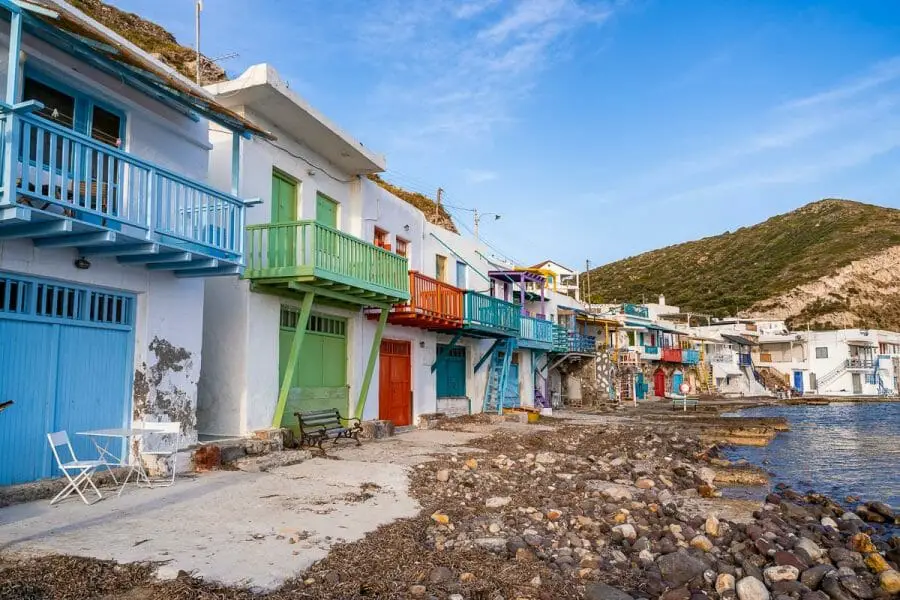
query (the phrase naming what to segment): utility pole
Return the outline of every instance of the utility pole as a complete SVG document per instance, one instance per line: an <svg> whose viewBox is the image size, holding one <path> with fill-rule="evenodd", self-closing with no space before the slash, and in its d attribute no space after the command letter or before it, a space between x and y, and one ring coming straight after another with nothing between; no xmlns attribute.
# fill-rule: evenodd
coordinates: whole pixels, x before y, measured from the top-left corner
<svg viewBox="0 0 900 600"><path fill-rule="evenodd" d="M436 195L436 205L435 216L436 218L440 216L440 209L442 200L442 196L444 191L441 187L438 187Z"/></svg>
<svg viewBox="0 0 900 600"><path fill-rule="evenodd" d="M201 61L200 38L200 20L203 7L202 0L196 0L195 27L196 49L196 82L198 86L201 85Z"/></svg>
<svg viewBox="0 0 900 600"><path fill-rule="evenodd" d="M585 273L586 281L586 285L587 291L585 301L590 308L591 300L590 275L590 262L589 258L586 262L586 275Z"/></svg>
<svg viewBox="0 0 900 600"><path fill-rule="evenodd" d="M479 224L481 219L486 216L493 216L495 221L501 219L501 215L496 213L486 213L480 214L477 208L473 209L474 219L474 227L473 231L476 241L480 240L479 239Z"/></svg>

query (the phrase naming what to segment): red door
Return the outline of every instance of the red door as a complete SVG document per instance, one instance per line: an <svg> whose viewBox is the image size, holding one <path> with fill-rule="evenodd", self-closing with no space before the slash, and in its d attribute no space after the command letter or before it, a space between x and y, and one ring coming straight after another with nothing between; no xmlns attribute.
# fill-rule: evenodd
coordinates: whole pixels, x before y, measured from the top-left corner
<svg viewBox="0 0 900 600"><path fill-rule="evenodd" d="M407 426L412 424L411 360L411 345L409 341L389 340L382 340L380 348L379 399L379 419L392 421L395 426Z"/></svg>
<svg viewBox="0 0 900 600"><path fill-rule="evenodd" d="M665 372L661 369L657 369L654 374L654 395L658 397L664 397L665 395L666 379Z"/></svg>

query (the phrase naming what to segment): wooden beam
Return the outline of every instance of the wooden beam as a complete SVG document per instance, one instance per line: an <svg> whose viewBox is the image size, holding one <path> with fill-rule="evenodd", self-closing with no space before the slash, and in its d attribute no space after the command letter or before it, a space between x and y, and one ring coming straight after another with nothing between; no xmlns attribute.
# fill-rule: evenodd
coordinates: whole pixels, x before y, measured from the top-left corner
<svg viewBox="0 0 900 600"><path fill-rule="evenodd" d="M369 303L362 301L362 299L354 294L350 294L336 291L328 288L321 288L315 285L295 282L288 282L288 288L303 293L310 292L314 292L318 295L357 307Z"/></svg>
<svg viewBox="0 0 900 600"><path fill-rule="evenodd" d="M163 253L140 254L127 256L118 256L117 261L121 264L137 264L160 263L185 263L190 261L192 256L190 252L167 252Z"/></svg>
<svg viewBox="0 0 900 600"><path fill-rule="evenodd" d="M185 278L206 277L232 275L239 275L242 268L238 265L233 265L229 266L221 266L213 268L188 269L182 270L175 270L174 275L178 278Z"/></svg>
<svg viewBox="0 0 900 600"><path fill-rule="evenodd" d="M287 401L287 398L299 358L312 306L315 296L315 292L304 295L299 316L296 324L296 328L282 382L275 411L273 417L273 428L281 428Z"/></svg>
<svg viewBox="0 0 900 600"><path fill-rule="evenodd" d="M101 232L96 232L54 237L50 237L39 239L34 241L34 245L38 247L58 247L87 246L102 245L116 242L116 233L109 231L103 231Z"/></svg>
<svg viewBox="0 0 900 600"><path fill-rule="evenodd" d="M64 220L56 220L54 221L48 221L16 225L0 228L0 239L11 239L24 238L43 237L59 235L72 231L72 225L70 221Z"/></svg>
<svg viewBox="0 0 900 600"><path fill-rule="evenodd" d="M362 420L364 409L377 357L380 349L380 344L387 319L388 311L381 311L372 344L368 361L365 372L355 413L356 418Z"/></svg>
<svg viewBox="0 0 900 600"><path fill-rule="evenodd" d="M157 263L152 263L147 265L148 270L184 270L182 271L214 269L218 267L219 263L217 259L203 259L199 260L191 260L187 262L181 261Z"/></svg>
<svg viewBox="0 0 900 600"><path fill-rule="evenodd" d="M455 346L462 335L462 331L456 333L449 344L444 347L443 352L438 351L435 362L432 364L430 369L432 373L435 372L438 365L446 356L449 351Z"/></svg>
<svg viewBox="0 0 900 600"><path fill-rule="evenodd" d="M480 368L486 361L495 351L498 347L504 340L501 338L494 341L494 342L488 350L479 360L476 364L474 368L473 372L477 373Z"/></svg>
<svg viewBox="0 0 900 600"><path fill-rule="evenodd" d="M78 247L78 253L84 256L108 256L112 255L119 256L133 255L156 254L159 252L159 245L155 244L128 244L112 246L82 247Z"/></svg>

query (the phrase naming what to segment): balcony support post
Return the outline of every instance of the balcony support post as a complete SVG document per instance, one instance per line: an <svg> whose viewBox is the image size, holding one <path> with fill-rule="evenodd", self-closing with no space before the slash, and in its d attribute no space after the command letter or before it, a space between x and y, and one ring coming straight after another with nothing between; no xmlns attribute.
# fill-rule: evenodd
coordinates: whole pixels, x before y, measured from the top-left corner
<svg viewBox="0 0 900 600"><path fill-rule="evenodd" d="M15 155L18 145L16 138L16 125L13 113L7 113L3 126L2 169L0 176L0 187L3 191L0 205L13 206L16 201L16 159ZM12 10L10 20L9 44L5 103L9 106L16 104L21 74L20 61L20 54L22 34L22 13L17 10Z"/></svg>
<svg viewBox="0 0 900 600"><path fill-rule="evenodd" d="M297 321L296 328L283 378L273 419L273 427L281 428L287 401L287 398L299 358L302 345L305 335L312 306L315 296L315 292L309 292L304 295L301 307L301 311Z"/></svg>
<svg viewBox="0 0 900 600"><path fill-rule="evenodd" d="M362 419L369 389L374 370L376 358L379 352L384 329L390 309L384 308L380 313L367 364L360 391L359 399L356 405L355 418Z"/></svg>

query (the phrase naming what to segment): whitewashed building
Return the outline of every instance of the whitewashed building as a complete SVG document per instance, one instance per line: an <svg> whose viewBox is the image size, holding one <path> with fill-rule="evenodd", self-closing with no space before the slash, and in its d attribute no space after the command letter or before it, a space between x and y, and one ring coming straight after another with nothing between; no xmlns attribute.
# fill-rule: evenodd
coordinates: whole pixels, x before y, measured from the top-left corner
<svg viewBox="0 0 900 600"><path fill-rule="evenodd" d="M195 414L202 350L204 277L234 278L245 263L241 236L246 206L237 189L241 173L228 167L228 176L212 187L208 180L208 122L222 130L229 149L240 147L241 137L267 133L215 102L206 91L63 1L45 0L41 4L1 2L0 63L5 71L0 76L0 125L3 135L0 189L0 399L14 401L3 413L0 431L0 486L56 475L46 433L67 430L77 453L94 456L92 443L78 432L129 425L133 417L181 422L187 443L196 439ZM125 455L124 443L112 452Z"/></svg>

